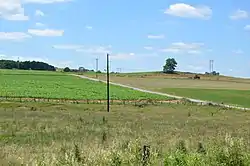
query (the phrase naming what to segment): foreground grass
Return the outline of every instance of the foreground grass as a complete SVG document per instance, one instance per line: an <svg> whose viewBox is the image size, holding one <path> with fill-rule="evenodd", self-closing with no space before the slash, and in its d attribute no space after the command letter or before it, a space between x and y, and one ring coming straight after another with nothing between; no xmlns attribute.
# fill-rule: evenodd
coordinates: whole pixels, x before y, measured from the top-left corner
<svg viewBox="0 0 250 166"><path fill-rule="evenodd" d="M161 89L160 91L165 93L172 94L180 96L189 97L203 100L207 100L211 101L218 102L226 104L232 104L250 108L250 91L248 90L236 90L216 89L204 89L186 88L163 88L165 89Z"/></svg>
<svg viewBox="0 0 250 166"><path fill-rule="evenodd" d="M187 105L137 106L112 106L110 114L106 112L105 105L61 105L30 103L1 103L0 112L0 165L19 165L24 164L37 165L158 165L185 165L189 166L198 165L250 165L249 132L250 119L249 112L242 112L230 110L225 110L214 107L206 107Z"/></svg>
<svg viewBox="0 0 250 166"><path fill-rule="evenodd" d="M33 71L9 70L0 70L0 96L17 97L23 97L46 98L50 98L81 99L106 99L106 84L99 82L95 82L72 76L71 76L57 72ZM133 90L116 86L111 86L110 91L111 99L166 99L168 97L151 94L140 92Z"/></svg>

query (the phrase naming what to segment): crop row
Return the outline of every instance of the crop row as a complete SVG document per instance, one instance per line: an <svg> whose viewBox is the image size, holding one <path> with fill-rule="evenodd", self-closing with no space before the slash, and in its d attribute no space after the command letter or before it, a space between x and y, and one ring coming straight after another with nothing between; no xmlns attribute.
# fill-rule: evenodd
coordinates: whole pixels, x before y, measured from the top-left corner
<svg viewBox="0 0 250 166"><path fill-rule="evenodd" d="M12 75L10 74L4 75L6 74L0 75L0 96L25 97L55 98L76 99L106 99L106 87L104 83L96 82L91 81L71 76L64 75L58 74L59 75L54 74L54 75L49 74L47 75L43 73L42 75L36 74L32 75L16 74ZM116 86L110 86L110 97L113 99L167 99L166 97L153 94L150 94Z"/></svg>

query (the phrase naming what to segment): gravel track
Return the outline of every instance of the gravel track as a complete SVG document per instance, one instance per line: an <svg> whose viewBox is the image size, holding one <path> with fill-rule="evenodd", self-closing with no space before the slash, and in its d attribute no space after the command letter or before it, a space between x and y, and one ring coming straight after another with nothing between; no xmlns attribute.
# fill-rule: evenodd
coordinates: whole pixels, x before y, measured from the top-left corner
<svg viewBox="0 0 250 166"><path fill-rule="evenodd" d="M131 86L125 85L118 83L110 82L110 84L127 88L143 92L154 94L160 95L173 98L175 99L179 99L179 100L184 98L192 102L201 104L202 105L209 105L207 104L218 106L229 108L243 110L249 110L250 112L250 108L239 107L237 106L229 105L225 104L221 104L214 102L202 100L195 99L189 98L178 96L173 95L165 93L158 92L146 90L145 89L137 88ZM101 80L93 78L91 78L86 76L74 74L70 74L70 75L94 81L98 81L101 82L106 83L106 81Z"/></svg>

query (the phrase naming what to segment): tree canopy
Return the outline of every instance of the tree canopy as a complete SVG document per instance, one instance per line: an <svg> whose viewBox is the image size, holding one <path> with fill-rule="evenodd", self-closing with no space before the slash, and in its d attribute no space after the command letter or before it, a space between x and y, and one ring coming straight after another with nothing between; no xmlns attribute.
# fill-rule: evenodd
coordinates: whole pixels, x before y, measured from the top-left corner
<svg viewBox="0 0 250 166"><path fill-rule="evenodd" d="M72 70L68 67L66 67L62 70L65 72L70 72Z"/></svg>
<svg viewBox="0 0 250 166"><path fill-rule="evenodd" d="M165 65L163 67L163 72L166 73L173 73L176 67L177 67L177 63L175 59L173 58L170 58L166 59Z"/></svg>
<svg viewBox="0 0 250 166"><path fill-rule="evenodd" d="M56 71L55 67L46 63L42 62L32 61L24 61L22 62L10 60L0 60L0 69L16 69L31 70L29 69L34 70L43 70L52 71Z"/></svg>

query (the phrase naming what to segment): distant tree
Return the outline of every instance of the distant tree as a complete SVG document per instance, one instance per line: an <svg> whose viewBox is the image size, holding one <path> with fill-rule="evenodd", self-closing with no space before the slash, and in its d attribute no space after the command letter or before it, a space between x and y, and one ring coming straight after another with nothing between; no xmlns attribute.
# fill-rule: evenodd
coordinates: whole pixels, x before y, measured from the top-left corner
<svg viewBox="0 0 250 166"><path fill-rule="evenodd" d="M163 73L173 73L176 67L177 67L177 63L175 59L173 58L168 58L166 61L165 65L163 67Z"/></svg>
<svg viewBox="0 0 250 166"><path fill-rule="evenodd" d="M220 75L220 73L215 71L214 71L210 74L215 75Z"/></svg>
<svg viewBox="0 0 250 166"><path fill-rule="evenodd" d="M31 70L29 69L34 70L41 70L56 71L56 68L53 66L43 62L30 61L26 61L22 62L10 60L0 60L0 69L14 69Z"/></svg>
<svg viewBox="0 0 250 166"><path fill-rule="evenodd" d="M65 67L63 71L66 72L70 72L71 71L69 67Z"/></svg>

